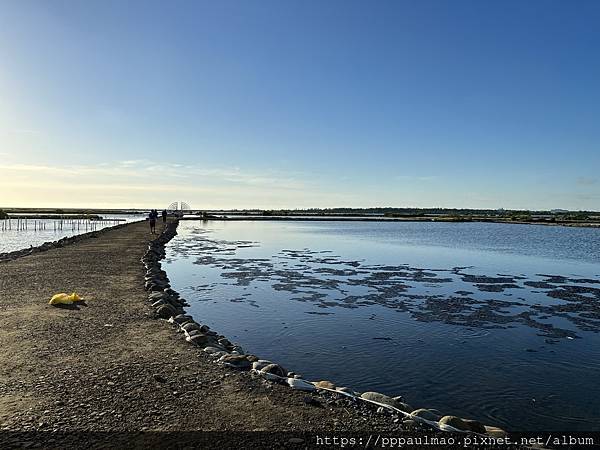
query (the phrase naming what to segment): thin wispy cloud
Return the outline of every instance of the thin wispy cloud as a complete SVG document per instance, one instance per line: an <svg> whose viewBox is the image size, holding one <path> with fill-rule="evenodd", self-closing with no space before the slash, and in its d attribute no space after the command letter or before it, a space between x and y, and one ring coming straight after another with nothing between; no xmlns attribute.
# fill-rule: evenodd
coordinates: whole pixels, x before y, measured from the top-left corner
<svg viewBox="0 0 600 450"><path fill-rule="evenodd" d="M594 185L598 182L598 178L584 177L582 176L577 178L577 184L583 186L589 186Z"/></svg>
<svg viewBox="0 0 600 450"><path fill-rule="evenodd" d="M556 193L566 194L559 207L598 209L597 201L575 199L574 193L598 193L600 178L591 168L600 167L599 101L590 101L590 93L596 92L600 58L584 58L576 64L554 64L587 54L600 43L595 30L597 14L574 14L571 2L559 2L543 11L548 20L538 21L539 2L521 2L520 13L511 15L511 36L529 36L534 26L537 39L516 47L497 18L510 13L503 1L464 14L450 1L432 9L427 2L382 2L376 11L365 2L345 2L344 20L329 21L330 2L298 2L291 16L285 2L270 2L269 13L238 0L235 13L244 19L232 21L219 2L181 2L164 21L164 8L145 2L143 8L110 8L103 2L71 2L54 17L41 2L2 2L2 18L19 17L18 26L0 27L2 52L17 56L9 70L0 72L0 153L0 177L7 186L43 180L48 187L37 192L3 191L0 200L12 204L69 201L79 185L143 186L157 196L161 185L178 186L180 190L199 187L237 193L222 202L250 207L262 205L317 206L376 206L553 208ZM397 18L415 17L435 24L424 37L419 20L408 20L399 27ZM355 17L374 17L361 24L363 33L356 35ZM89 39L91 30L108 29L101 39ZM310 21L311 38L295 30ZM139 188L129 201L148 201ZM473 54L473 43L490 51ZM52 57L43 56L44 47L53 48ZM59 177L62 192L51 191ZM400 50L405 57L388 58ZM118 204L128 203L126 197L119 196ZM565 32L555 32L559 21ZM6 167L9 162L28 165ZM281 34L281 27L294 32Z"/></svg>
<svg viewBox="0 0 600 450"><path fill-rule="evenodd" d="M354 202L367 203L354 194L328 192L320 186L318 180L300 172L289 172L270 170L263 173L238 167L211 167L197 164L163 163L147 160L125 160L91 165L68 165L9 163L0 161L0 189L6 194L2 200L10 202L0 206L89 207L108 207L143 208L155 205L168 204L176 200L184 200L198 208L283 208L350 205Z"/></svg>
<svg viewBox="0 0 600 450"><path fill-rule="evenodd" d="M92 165L65 165L57 166L44 164L0 163L0 172L4 172L5 176L12 175L13 178L34 182L38 176L57 176L65 178L71 178L86 186L97 180L102 180L105 186L115 185L114 180L127 180L127 186L138 186L142 182L160 179L161 189L173 185L181 188L186 185L200 185L209 183L215 185L230 184L269 188L275 188L289 190L298 190L306 188L306 183L292 176L288 176L284 173L260 174L235 168L213 168L197 165L185 165L174 163L160 163L143 160L128 160Z"/></svg>
<svg viewBox="0 0 600 450"><path fill-rule="evenodd" d="M35 135L40 134L40 130L24 128L18 128L16 129L0 129L0 135Z"/></svg>
<svg viewBox="0 0 600 450"><path fill-rule="evenodd" d="M431 175L427 176L409 175L398 175L394 178L397 180L408 181L424 181L422 182L435 180L439 177Z"/></svg>
<svg viewBox="0 0 600 450"><path fill-rule="evenodd" d="M18 129L10 131L15 134L39 134L40 132L39 130L29 129Z"/></svg>

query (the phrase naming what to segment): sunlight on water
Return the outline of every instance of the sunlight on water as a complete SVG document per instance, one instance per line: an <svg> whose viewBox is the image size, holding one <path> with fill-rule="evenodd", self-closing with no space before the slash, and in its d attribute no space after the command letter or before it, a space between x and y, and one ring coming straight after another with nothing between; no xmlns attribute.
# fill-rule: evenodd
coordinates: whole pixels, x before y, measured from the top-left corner
<svg viewBox="0 0 600 450"><path fill-rule="evenodd" d="M0 253L4 253L41 245L47 242L56 241L63 238L109 227L122 223L143 220L145 216L139 215L112 215L104 220L91 222L86 220L76 221L72 223L65 220L62 224L56 219L27 220L27 229L22 222L19 227L16 219L11 219L10 228L7 220L0 222L4 222L4 227L0 229Z"/></svg>
<svg viewBox="0 0 600 450"><path fill-rule="evenodd" d="M598 429L599 388L594 380L600 364L600 230L557 227L494 224L289 222L180 222L179 235L169 244L166 265L172 284L192 305L190 309L195 318L240 343L249 352L276 361L310 379L328 379L358 390L376 390L393 395L403 395L415 408L428 407L516 430Z"/></svg>

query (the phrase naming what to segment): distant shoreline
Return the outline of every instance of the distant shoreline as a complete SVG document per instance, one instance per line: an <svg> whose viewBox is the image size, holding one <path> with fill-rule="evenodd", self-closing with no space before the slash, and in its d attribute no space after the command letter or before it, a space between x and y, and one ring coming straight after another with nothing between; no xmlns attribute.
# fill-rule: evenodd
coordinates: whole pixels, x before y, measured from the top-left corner
<svg viewBox="0 0 600 450"><path fill-rule="evenodd" d="M184 216L179 220L201 220L224 221L326 221L349 222L426 222L449 223L465 223L469 222L492 223L511 224L534 225L559 226L591 228L600 228L600 222L566 221L555 222L536 220L527 221L503 220L495 218L480 218L464 219L448 217L394 217L372 216L347 216L343 217L310 215L278 216L276 215L268 216L233 215L225 216L208 215L204 217L200 216L195 217L189 216Z"/></svg>
<svg viewBox="0 0 600 450"><path fill-rule="evenodd" d="M178 217L182 220L269 221L327 221L402 222L433 222L456 223L474 222L493 223L560 226L592 228L600 228L600 212L588 211L544 211L504 210L425 208L330 208L332 209L270 210L191 210L187 211L170 210L168 214ZM0 208L0 219L101 219L104 215L127 214L145 216L148 210L134 209L80 209L22 208Z"/></svg>

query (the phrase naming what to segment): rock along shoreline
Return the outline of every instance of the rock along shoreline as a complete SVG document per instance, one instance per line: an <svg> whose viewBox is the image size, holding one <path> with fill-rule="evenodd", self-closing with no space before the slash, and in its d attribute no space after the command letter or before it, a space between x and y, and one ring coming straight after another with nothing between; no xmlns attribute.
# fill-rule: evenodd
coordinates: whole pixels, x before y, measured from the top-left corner
<svg viewBox="0 0 600 450"><path fill-rule="evenodd" d="M479 421L443 414L437 410L422 408L416 409L406 403L402 396L392 397L376 392L357 392L347 387L341 387L329 380L310 381L272 361L261 359L257 356L245 353L240 345L233 343L204 324L195 321L193 317L184 311L190 305L170 286L167 274L161 267L161 260L165 258L167 243L177 235L178 220L168 223L163 232L154 240L149 243L148 248L141 260L145 268L144 286L148 294L148 301L153 309L155 317L169 322L175 331L185 338L188 343L201 349L212 358L214 362L232 370L248 372L254 377L259 377L269 382L285 385L294 390L309 392L318 392L336 399L343 398L349 399L354 406L365 405L375 410L377 414L387 415L396 423L400 420L408 429L419 425L425 430L434 430L440 432L469 433L496 438L508 437L508 433L500 428L483 424Z"/></svg>

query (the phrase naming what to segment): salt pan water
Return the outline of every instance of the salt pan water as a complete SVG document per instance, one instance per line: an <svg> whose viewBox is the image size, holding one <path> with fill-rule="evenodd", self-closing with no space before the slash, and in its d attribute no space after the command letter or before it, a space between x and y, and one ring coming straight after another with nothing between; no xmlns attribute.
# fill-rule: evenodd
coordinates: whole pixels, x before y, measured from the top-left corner
<svg viewBox="0 0 600 450"><path fill-rule="evenodd" d="M5 253L41 245L46 242L56 241L63 238L109 227L121 223L135 221L144 219L144 215L112 215L106 219L96 221L82 220L63 218L61 223L61 218L51 219L27 219L27 227L25 228L25 219L18 220L18 215L11 219L10 228L8 220L0 220L3 225L0 229L0 253Z"/></svg>
<svg viewBox="0 0 600 450"><path fill-rule="evenodd" d="M190 311L196 319L241 344L246 351L277 362L311 380L327 379L360 391L373 390L392 395L402 395L414 408L427 407L513 430L600 430L600 388L597 382L600 360L600 229L482 223L366 222L181 221L176 238L169 245L165 268L173 285L191 304Z"/></svg>

